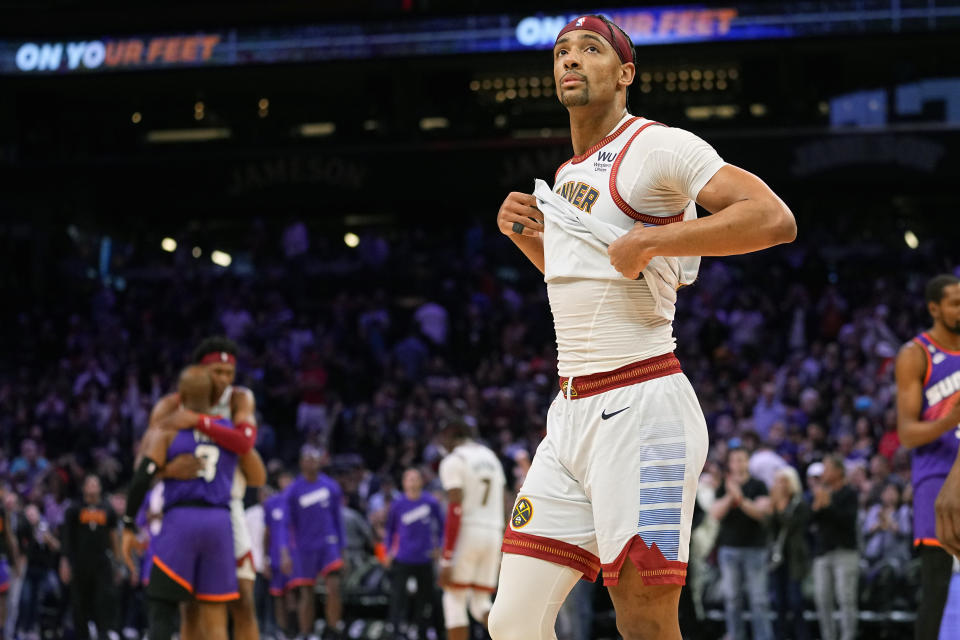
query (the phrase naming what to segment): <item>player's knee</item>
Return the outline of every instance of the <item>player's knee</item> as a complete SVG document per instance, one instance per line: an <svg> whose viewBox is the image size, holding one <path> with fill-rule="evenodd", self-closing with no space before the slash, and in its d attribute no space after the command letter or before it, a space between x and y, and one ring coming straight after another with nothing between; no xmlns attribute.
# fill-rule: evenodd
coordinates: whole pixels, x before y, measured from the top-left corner
<svg viewBox="0 0 960 640"><path fill-rule="evenodd" d="M664 637L671 637L675 634L679 638L679 624L675 609L671 615L661 607L655 606L646 606L622 614L618 613L616 626L624 640L657 640Z"/></svg>
<svg viewBox="0 0 960 640"><path fill-rule="evenodd" d="M512 601L506 598L499 598L494 601L489 613L488 630L492 640L546 640L552 636L544 635L536 615L532 615L528 605L518 601Z"/></svg>
<svg viewBox="0 0 960 640"><path fill-rule="evenodd" d="M468 609L471 617L480 624L485 624L488 615L491 609L491 598L489 593L473 591L469 596Z"/></svg>
<svg viewBox="0 0 960 640"><path fill-rule="evenodd" d="M469 623L467 616L467 592L462 589L448 589L443 591L442 603L445 625L447 629L467 627Z"/></svg>

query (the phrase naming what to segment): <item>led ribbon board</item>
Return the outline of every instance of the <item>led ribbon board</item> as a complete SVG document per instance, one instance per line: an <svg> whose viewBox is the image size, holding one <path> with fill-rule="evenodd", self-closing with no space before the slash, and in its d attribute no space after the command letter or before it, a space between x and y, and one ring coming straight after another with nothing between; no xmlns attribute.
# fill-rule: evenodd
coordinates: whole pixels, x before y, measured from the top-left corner
<svg viewBox="0 0 960 640"><path fill-rule="evenodd" d="M135 70L301 63L322 61L510 52L551 48L556 34L576 13L528 15L484 15L344 23L308 26L252 28L130 36L105 36L59 40L0 40L0 74L64 74ZM638 46L665 44L843 36L867 34L960 30L960 0L861 0L824 3L805 2L738 4L715 8L693 5L675 7L590 10L607 15L623 27Z"/></svg>

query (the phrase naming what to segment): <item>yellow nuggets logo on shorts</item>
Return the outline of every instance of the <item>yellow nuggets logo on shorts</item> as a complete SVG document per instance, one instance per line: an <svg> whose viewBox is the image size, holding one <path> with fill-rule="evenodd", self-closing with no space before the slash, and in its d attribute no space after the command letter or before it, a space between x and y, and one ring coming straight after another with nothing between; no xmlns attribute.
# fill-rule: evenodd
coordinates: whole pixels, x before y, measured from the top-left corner
<svg viewBox="0 0 960 640"><path fill-rule="evenodd" d="M528 524L531 519L533 514L533 510L531 502L526 498L521 498L516 504L511 518L512 524L514 529L518 529Z"/></svg>
<svg viewBox="0 0 960 640"><path fill-rule="evenodd" d="M555 190L557 193L566 199L579 209L587 213L591 213L592 206L596 203L600 194L598 190L586 183L577 181L568 181Z"/></svg>

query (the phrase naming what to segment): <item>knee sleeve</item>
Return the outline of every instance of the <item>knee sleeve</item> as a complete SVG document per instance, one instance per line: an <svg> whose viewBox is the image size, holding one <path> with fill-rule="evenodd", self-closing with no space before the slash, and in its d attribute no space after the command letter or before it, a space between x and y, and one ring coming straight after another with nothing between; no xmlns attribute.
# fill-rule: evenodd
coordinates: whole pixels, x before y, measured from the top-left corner
<svg viewBox="0 0 960 640"><path fill-rule="evenodd" d="M444 614L445 626L448 629L467 627L469 624L467 616L467 603L468 591L465 589L448 589L443 592L442 602Z"/></svg>
<svg viewBox="0 0 960 640"><path fill-rule="evenodd" d="M468 610L472 618L479 623L483 624L487 615L491 609L492 603L491 597L489 593L474 590L470 592L468 603Z"/></svg>
<svg viewBox="0 0 960 640"><path fill-rule="evenodd" d="M492 640L556 640L555 625L558 612L566 596L581 577L581 573L570 568L539 559L512 554L503 554L497 597L490 611L488 626Z"/></svg>

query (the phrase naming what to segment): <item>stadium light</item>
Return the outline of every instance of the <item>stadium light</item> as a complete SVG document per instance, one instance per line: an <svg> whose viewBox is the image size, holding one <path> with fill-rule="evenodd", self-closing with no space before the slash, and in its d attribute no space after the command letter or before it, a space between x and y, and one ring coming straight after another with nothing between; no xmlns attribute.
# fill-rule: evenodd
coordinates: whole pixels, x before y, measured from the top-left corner
<svg viewBox="0 0 960 640"><path fill-rule="evenodd" d="M444 117L428 117L420 119L420 128L425 131L435 129L441 129L449 127L449 120ZM507 97L512 99L509 93L512 93L514 98L516 95L516 90L510 89L507 93Z"/></svg>
<svg viewBox="0 0 960 640"><path fill-rule="evenodd" d="M336 130L336 125L332 122L320 122L316 123L307 123L299 126L299 134L303 137L320 137L333 134Z"/></svg>
<svg viewBox="0 0 960 640"><path fill-rule="evenodd" d="M200 247L196 246L194 246L192 250L192 256L195 258L200 258L202 254L202 251Z"/></svg>
<svg viewBox="0 0 960 640"><path fill-rule="evenodd" d="M174 252L177 248L177 243L175 239L168 237L162 238L161 247L165 252Z"/></svg>
<svg viewBox="0 0 960 640"><path fill-rule="evenodd" d="M904 240L907 245L910 249L917 249L919 245L919 240L915 233L908 229L904 234Z"/></svg>
<svg viewBox="0 0 960 640"><path fill-rule="evenodd" d="M359 244L359 237L355 233L349 232L344 235L344 241L347 246L351 248L356 248Z"/></svg>
<svg viewBox="0 0 960 640"><path fill-rule="evenodd" d="M221 139L225 139L231 137L231 130L227 128L197 128L195 129L181 129L155 130L148 132L146 138L149 143L157 143L200 142Z"/></svg>
<svg viewBox="0 0 960 640"><path fill-rule="evenodd" d="M215 264L222 267L228 267L232 263L232 259L231 255L225 252L217 250L214 250L211 255L211 261Z"/></svg>

